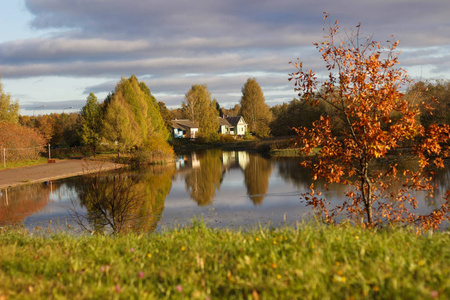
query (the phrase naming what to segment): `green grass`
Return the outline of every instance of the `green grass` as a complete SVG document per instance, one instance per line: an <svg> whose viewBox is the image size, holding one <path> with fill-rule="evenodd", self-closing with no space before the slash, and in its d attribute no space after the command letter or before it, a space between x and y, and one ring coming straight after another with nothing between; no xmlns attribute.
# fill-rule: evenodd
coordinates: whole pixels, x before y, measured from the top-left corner
<svg viewBox="0 0 450 300"><path fill-rule="evenodd" d="M348 226L330 227L314 224L302 225L298 228L260 229L245 231L207 228L202 222L195 221L192 226L164 231L147 235L99 236L74 236L62 233L52 235L48 231L27 233L20 229L0 228L0 299L30 298L35 299L271 299L432 299L435 295L441 299L450 299L450 237L448 232L419 235L400 229L372 231Z"/></svg>
<svg viewBox="0 0 450 300"><path fill-rule="evenodd" d="M34 160L17 161L13 162L6 162L6 169L2 160L0 163L0 170L2 170L20 167L31 166L35 165L44 164L48 162L48 158L42 157L41 158Z"/></svg>
<svg viewBox="0 0 450 300"><path fill-rule="evenodd" d="M270 151L270 155L272 156L281 157L287 157L300 156L299 152L299 148L288 148L284 149L274 149ZM317 155L320 151L320 148L314 148L311 154L307 155L309 156L313 156Z"/></svg>

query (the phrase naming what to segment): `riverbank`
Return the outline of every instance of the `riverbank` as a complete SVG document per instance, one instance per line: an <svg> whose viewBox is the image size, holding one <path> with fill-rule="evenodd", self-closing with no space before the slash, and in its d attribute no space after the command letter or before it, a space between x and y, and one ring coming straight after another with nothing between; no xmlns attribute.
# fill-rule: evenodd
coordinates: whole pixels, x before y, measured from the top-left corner
<svg viewBox="0 0 450 300"><path fill-rule="evenodd" d="M146 235L129 234L112 237L99 235L75 237L69 234L45 232L29 234L22 229L0 228L0 299L21 298L45 299L52 298L84 299L89 298L120 299L360 299L450 299L450 237L448 232L420 235L404 229L389 229L375 231L347 226L325 226L318 224L301 225L297 228L287 227L277 229L259 228L249 231L209 229L201 222L195 222L192 226Z"/></svg>
<svg viewBox="0 0 450 300"><path fill-rule="evenodd" d="M59 179L69 177L110 170L119 168L123 166L115 163L76 159L72 159L70 160L53 160L56 162L23 167L13 168L12 169L0 170L0 188L10 187L20 185Z"/></svg>

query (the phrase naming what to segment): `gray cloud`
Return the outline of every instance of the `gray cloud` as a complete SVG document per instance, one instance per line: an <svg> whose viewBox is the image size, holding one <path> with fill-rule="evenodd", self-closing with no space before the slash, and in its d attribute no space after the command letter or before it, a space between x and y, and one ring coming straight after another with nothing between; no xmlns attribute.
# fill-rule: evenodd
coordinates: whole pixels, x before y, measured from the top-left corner
<svg viewBox="0 0 450 300"><path fill-rule="evenodd" d="M3 78L23 78L47 76L61 76L69 78L94 77L105 78L104 82L85 87L84 92L106 93L113 90L120 77L135 74L147 83L154 94L171 106L179 105L190 86L196 83L206 83L212 93L222 105L237 103L240 98L240 89L248 77L256 77L262 86L267 101L273 103L292 100L293 85L287 81L288 74L294 70L288 62L299 57L307 68L321 69L320 55L311 44L323 39L323 10L331 13L332 20L339 19L343 31L351 34L356 25L362 21L362 34L373 35L375 40L385 41L393 35L400 40L400 48L404 50L400 58L401 65L408 68L426 67L439 76L447 76L450 72L449 60L450 40L449 2L438 0L384 0L376 1L362 0L326 1L306 0L244 0L198 0L194 1L174 0L163 1L123 0L96 1L90 0L64 1L54 0L25 0L26 7L33 16L30 26L46 34L32 39L8 41L0 44L0 71Z"/></svg>

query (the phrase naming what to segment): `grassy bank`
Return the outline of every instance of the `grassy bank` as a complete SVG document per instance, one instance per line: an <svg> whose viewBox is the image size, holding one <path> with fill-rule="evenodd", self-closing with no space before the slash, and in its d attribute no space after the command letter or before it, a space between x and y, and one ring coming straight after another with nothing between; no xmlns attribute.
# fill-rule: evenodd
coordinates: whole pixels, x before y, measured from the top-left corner
<svg viewBox="0 0 450 300"><path fill-rule="evenodd" d="M5 169L5 163L4 165L3 160L0 164L0 170L10 169L13 168L30 166L42 164L44 164L48 162L48 158L44 157L41 157L41 158L34 160L27 160L19 161L7 162L6 164L6 168Z"/></svg>
<svg viewBox="0 0 450 300"><path fill-rule="evenodd" d="M309 299L415 299L450 298L450 236L446 233L418 236L405 230L370 231L351 227L326 227L319 225L305 225L298 228L257 229L246 232L210 229L200 222L194 222L193 226L143 236L127 235L114 237L96 236L75 237L65 234L52 235L36 233L28 234L18 229L0 229L0 299L27 298L43 299L54 298L83 299L87 298L104 299L151 299L155 298L180 299Z"/></svg>

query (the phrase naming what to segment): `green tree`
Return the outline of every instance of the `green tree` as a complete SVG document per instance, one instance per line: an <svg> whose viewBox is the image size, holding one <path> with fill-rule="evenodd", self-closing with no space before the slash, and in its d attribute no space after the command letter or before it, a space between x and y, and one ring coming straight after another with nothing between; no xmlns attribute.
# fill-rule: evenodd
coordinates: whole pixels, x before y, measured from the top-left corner
<svg viewBox="0 0 450 300"><path fill-rule="evenodd" d="M215 105L211 100L211 95L206 85L193 85L189 91L185 94L185 100L182 104L182 117L190 120L199 126L199 134L209 140L213 140L217 138L219 126L218 119L218 112Z"/></svg>
<svg viewBox="0 0 450 300"><path fill-rule="evenodd" d="M4 121L10 123L16 124L19 120L19 104L17 100L12 102L10 94L5 93L3 89L3 85L1 81L0 82L0 121Z"/></svg>
<svg viewBox="0 0 450 300"><path fill-rule="evenodd" d="M127 79L123 78L116 86L114 93L110 94L105 101L105 111L104 124L108 124L109 129L119 126L126 126L117 133L111 133L108 129L104 128L103 133L104 137L111 143L116 143L118 136L124 145L123 150L131 149L133 146L138 147L149 153L158 153L158 158L161 158L161 154L168 156L173 155L173 150L167 142L170 134L165 125L156 100L151 93L149 88L143 82L139 83L137 77L133 75ZM118 113L122 116L113 116Z"/></svg>
<svg viewBox="0 0 450 300"><path fill-rule="evenodd" d="M82 108L80 116L81 124L80 128L79 133L81 137L83 144L91 147L95 157L97 147L101 144L101 118L102 118L100 105L95 94L91 92L87 98L86 105Z"/></svg>
<svg viewBox="0 0 450 300"><path fill-rule="evenodd" d="M134 118L134 117L123 97L115 97L110 101L102 122L102 136L107 141L118 151L118 155L123 152L127 151L136 146L141 146L143 143L142 137L136 129L138 125Z"/></svg>
<svg viewBox="0 0 450 300"><path fill-rule="evenodd" d="M245 84L242 88L241 107L241 114L249 125L250 131L261 137L267 137L270 133L270 129L269 125L272 119L272 115L270 111L269 106L265 103L265 99L262 91L258 83L255 78L249 78Z"/></svg>

